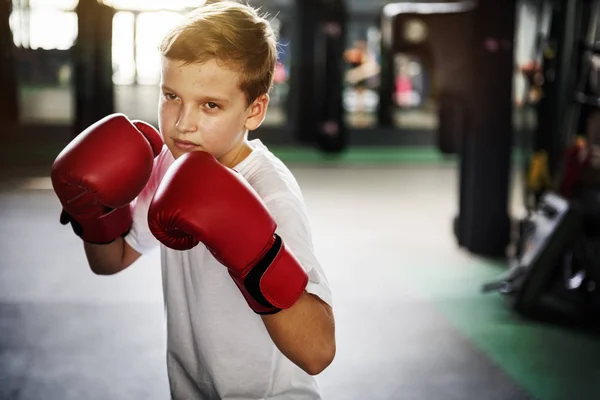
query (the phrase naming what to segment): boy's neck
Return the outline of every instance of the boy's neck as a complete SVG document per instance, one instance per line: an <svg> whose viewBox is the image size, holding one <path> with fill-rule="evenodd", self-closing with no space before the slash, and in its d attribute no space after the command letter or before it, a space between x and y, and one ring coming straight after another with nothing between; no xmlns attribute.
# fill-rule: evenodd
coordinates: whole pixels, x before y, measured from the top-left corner
<svg viewBox="0 0 600 400"><path fill-rule="evenodd" d="M252 152L252 148L247 138L244 139L237 148L234 149L219 159L218 161L226 167L233 168L249 156Z"/></svg>

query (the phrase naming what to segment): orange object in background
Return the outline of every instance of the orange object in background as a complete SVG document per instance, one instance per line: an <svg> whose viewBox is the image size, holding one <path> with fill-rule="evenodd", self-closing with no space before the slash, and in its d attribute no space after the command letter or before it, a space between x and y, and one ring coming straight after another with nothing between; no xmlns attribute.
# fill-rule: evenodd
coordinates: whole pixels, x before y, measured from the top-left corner
<svg viewBox="0 0 600 400"><path fill-rule="evenodd" d="M344 57L345 61L351 64L360 64L362 61L362 51L356 48L352 48L347 50L344 52Z"/></svg>
<svg viewBox="0 0 600 400"><path fill-rule="evenodd" d="M536 195L540 195L547 189L551 188L552 182L549 171L548 160L548 154L544 151L538 151L532 155L528 177L528 188Z"/></svg>

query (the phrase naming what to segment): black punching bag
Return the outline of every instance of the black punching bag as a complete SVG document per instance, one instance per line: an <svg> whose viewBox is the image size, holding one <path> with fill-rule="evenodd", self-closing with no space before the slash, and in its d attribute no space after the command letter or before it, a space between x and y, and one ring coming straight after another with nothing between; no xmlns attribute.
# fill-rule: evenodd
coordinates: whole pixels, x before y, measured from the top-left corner
<svg viewBox="0 0 600 400"><path fill-rule="evenodd" d="M513 132L512 123L512 85L514 70L513 54L514 44L515 1L501 2L495 0L480 0L474 12L472 23L472 40L465 44L471 48L472 61L464 76L470 77L467 103L470 113L468 128L463 138L460 162L459 214L454 224L459 246L477 255L502 258L506 256L506 249L510 239L510 220L508 212L509 178Z"/></svg>
<svg viewBox="0 0 600 400"><path fill-rule="evenodd" d="M109 114L114 113L114 87L112 81L112 22L114 10L108 6L101 4L96 0L80 0L76 9L78 20L78 36L73 50L75 105L75 120L73 125L74 135L78 134L90 125Z"/></svg>
<svg viewBox="0 0 600 400"><path fill-rule="evenodd" d="M347 147L347 131L344 121L343 96L343 56L345 45L345 28L346 12L342 1L330 1L322 0L322 7L315 39L315 105L317 114L316 141L319 148L328 153L339 153Z"/></svg>
<svg viewBox="0 0 600 400"><path fill-rule="evenodd" d="M294 96L290 99L291 109L291 125L296 139L301 143L314 144L327 153L338 153L347 147L347 131L344 123L342 98L343 78L343 52L345 44L345 31L346 11L344 3L340 0L309 0L296 5L296 34L292 43L291 91Z"/></svg>
<svg viewBox="0 0 600 400"><path fill-rule="evenodd" d="M15 61L15 48L12 33L9 24L9 17L12 10L12 2L9 0L2 0L0 3L0 93L3 93L0 97L0 121L4 126L9 125L17 125L19 118L17 80Z"/></svg>
<svg viewBox="0 0 600 400"><path fill-rule="evenodd" d="M100 106L98 110L100 118L99 119L114 112L115 108L115 99L113 79L112 52L112 33L113 29L112 24L115 12L114 8L99 3L98 8L96 38L97 44L95 50L96 65L95 84L98 103Z"/></svg>

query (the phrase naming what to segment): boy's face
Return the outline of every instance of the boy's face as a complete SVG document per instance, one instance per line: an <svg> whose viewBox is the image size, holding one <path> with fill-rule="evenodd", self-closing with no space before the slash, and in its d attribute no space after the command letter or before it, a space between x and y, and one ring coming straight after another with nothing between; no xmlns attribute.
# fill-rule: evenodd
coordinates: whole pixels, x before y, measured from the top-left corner
<svg viewBox="0 0 600 400"><path fill-rule="evenodd" d="M230 166L240 161L238 154L243 153L246 131L257 129L264 119L269 99L267 95L262 95L248 107L245 95L239 88L239 74L212 60L202 64L185 64L179 61L162 58L161 93L159 103L159 126L167 146L175 159L191 151L205 151L210 153L225 165Z"/></svg>

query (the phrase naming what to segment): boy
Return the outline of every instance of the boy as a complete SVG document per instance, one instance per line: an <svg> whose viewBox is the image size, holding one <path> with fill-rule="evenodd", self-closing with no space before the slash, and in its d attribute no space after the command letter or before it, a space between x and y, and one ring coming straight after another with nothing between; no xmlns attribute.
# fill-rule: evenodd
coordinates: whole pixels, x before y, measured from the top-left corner
<svg viewBox="0 0 600 400"><path fill-rule="evenodd" d="M269 24L250 7L225 0L202 6L166 36L160 48L162 56L161 93L159 104L159 128L165 145L158 154L156 147L157 132L140 122L129 122L124 116L108 117L88 129L58 157L53 169L53 184L64 208L62 222L71 222L76 233L81 236L91 269L98 274L114 274L128 267L162 241L161 255L167 324L167 365L172 399L321 399L315 376L332 362L335 352L334 322L329 285L313 250L310 229L302 194L292 174L259 140L248 140L247 133L260 127L266 113L276 60L276 40ZM183 227L192 225L185 217L200 219L203 212L211 224L202 221L202 243L178 243ZM266 271L275 270L267 284L256 264L231 265L244 251L263 264L273 249L284 256L267 260ZM280 242L249 250L259 232L271 232ZM240 273L261 274L261 280L253 289L239 279ZM85 193L73 193L71 179L77 181L76 188L85 187ZM96 163L88 166L91 152ZM273 301L265 306L264 296ZM94 150L101 147L101 156Z"/></svg>

